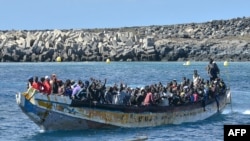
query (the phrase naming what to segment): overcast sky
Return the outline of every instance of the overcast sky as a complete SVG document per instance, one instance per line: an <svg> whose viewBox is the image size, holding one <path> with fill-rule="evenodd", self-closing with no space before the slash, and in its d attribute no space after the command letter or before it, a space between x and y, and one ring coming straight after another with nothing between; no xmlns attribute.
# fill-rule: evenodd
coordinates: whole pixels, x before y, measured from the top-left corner
<svg viewBox="0 0 250 141"><path fill-rule="evenodd" d="M166 25L188 23L194 22L196 23L205 22L213 20L228 19L239 17L250 17L250 0L38 0L0 0L1 4L0 13L0 30L10 30L15 29L15 30L58 29L71 29L104 28L126 27L137 26L162 25Z"/></svg>

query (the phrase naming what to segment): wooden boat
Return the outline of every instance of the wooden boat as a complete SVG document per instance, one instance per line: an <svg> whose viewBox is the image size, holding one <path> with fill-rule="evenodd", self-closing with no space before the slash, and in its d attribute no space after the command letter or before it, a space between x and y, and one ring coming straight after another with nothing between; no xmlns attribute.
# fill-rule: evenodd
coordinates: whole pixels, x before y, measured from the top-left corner
<svg viewBox="0 0 250 141"><path fill-rule="evenodd" d="M97 128L118 127L130 128L145 127L151 127L164 125L171 124L178 124L186 122L193 122L206 119L214 115L219 112L221 112L230 101L231 97L229 88L225 93L218 95L217 100L213 99L209 99L206 103L205 108L202 104L202 101L180 105L174 106L133 106L123 105L105 104L101 104L93 102L85 102L78 100L73 100L66 96L50 95L41 94L34 89L30 88L25 92L16 94L16 99L17 103L24 113L42 129L45 130L65 130Z"/></svg>

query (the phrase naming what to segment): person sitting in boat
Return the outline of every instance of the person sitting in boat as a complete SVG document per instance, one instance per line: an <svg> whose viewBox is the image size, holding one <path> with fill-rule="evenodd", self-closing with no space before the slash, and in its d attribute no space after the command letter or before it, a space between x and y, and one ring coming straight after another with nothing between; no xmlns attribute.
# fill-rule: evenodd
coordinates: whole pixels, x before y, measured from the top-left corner
<svg viewBox="0 0 250 141"><path fill-rule="evenodd" d="M130 95L131 95L129 101L130 105L137 105L137 103L136 99L139 94L139 88L134 88L136 89L133 89Z"/></svg>
<svg viewBox="0 0 250 141"><path fill-rule="evenodd" d="M186 77L183 77L182 80L181 84L184 86L187 86L188 85L188 81Z"/></svg>
<svg viewBox="0 0 250 141"><path fill-rule="evenodd" d="M74 87L72 93L72 97L71 95L72 99L74 99L78 98L77 95L80 90L81 90L84 85L82 81L80 80L78 80L78 82Z"/></svg>
<svg viewBox="0 0 250 141"><path fill-rule="evenodd" d="M125 100L126 93L125 88L125 86L121 86L119 91L118 92L117 96L116 94L115 104L125 104L124 100Z"/></svg>
<svg viewBox="0 0 250 141"><path fill-rule="evenodd" d="M84 86L86 90L89 86L89 82L90 81L86 80Z"/></svg>
<svg viewBox="0 0 250 141"><path fill-rule="evenodd" d="M100 80L99 87L98 86L99 89L99 93L101 94L99 94L101 102L105 102L105 98L104 98L106 87L107 80L105 77L104 82L103 84Z"/></svg>
<svg viewBox="0 0 250 141"><path fill-rule="evenodd" d="M220 75L220 70L215 61L211 58L210 59L209 63L207 67L208 74L210 77L210 81L214 81L217 77L218 78L219 73Z"/></svg>
<svg viewBox="0 0 250 141"><path fill-rule="evenodd" d="M203 96L204 101L207 101L209 99L210 87L209 80L207 80L203 87L204 89L203 95L204 97Z"/></svg>
<svg viewBox="0 0 250 141"><path fill-rule="evenodd" d="M124 100L124 104L127 105L132 105L130 103L130 99L132 95L133 89L130 87L126 87L126 91L125 89L126 93Z"/></svg>
<svg viewBox="0 0 250 141"><path fill-rule="evenodd" d="M90 100L100 103L105 103L105 96L104 98L105 92L107 79L104 80L104 83L101 82L101 80L97 80L93 78L89 79L92 81L90 85L87 89L87 98Z"/></svg>
<svg viewBox="0 0 250 141"><path fill-rule="evenodd" d="M198 93L197 89L195 89L193 95L193 101L191 102L197 102L198 100Z"/></svg>
<svg viewBox="0 0 250 141"><path fill-rule="evenodd" d="M177 91L177 80L175 79L173 79L170 84L172 88L172 91Z"/></svg>
<svg viewBox="0 0 250 141"><path fill-rule="evenodd" d="M50 80L48 76L44 76L46 77L41 77L41 81L43 85L43 91L42 92L46 94L50 95L52 90L51 87L49 80L50 82Z"/></svg>
<svg viewBox="0 0 250 141"><path fill-rule="evenodd" d="M155 104L159 105L162 101L163 94L162 90L163 92L163 89L161 83L153 85L152 84L151 91L153 95Z"/></svg>
<svg viewBox="0 0 250 141"><path fill-rule="evenodd" d="M96 83L93 79L90 85L87 90L87 98L92 101L96 101L97 102L98 101L97 86L96 87L97 83L96 85L97 81Z"/></svg>
<svg viewBox="0 0 250 141"><path fill-rule="evenodd" d="M136 104L137 106L141 106L142 105L145 98L147 94L145 88L149 87L147 85L144 89L144 87L141 88L139 93L136 98Z"/></svg>
<svg viewBox="0 0 250 141"><path fill-rule="evenodd" d="M160 87L159 90L160 98L161 98L158 105L163 106L168 106L169 104L169 100L168 99L171 95L170 94L167 90L167 88L163 86L164 87Z"/></svg>
<svg viewBox="0 0 250 141"><path fill-rule="evenodd" d="M181 99L185 104L186 102L186 97L189 89L188 86L184 86L182 85L180 91L180 95Z"/></svg>
<svg viewBox="0 0 250 141"><path fill-rule="evenodd" d="M32 76L31 76L28 78L27 89L31 88L34 80Z"/></svg>
<svg viewBox="0 0 250 141"><path fill-rule="evenodd" d="M64 86L65 89L64 92L65 90L64 94L65 96L69 96L70 99L73 91L72 86L73 83L73 86L75 82L73 81L72 83L70 79L66 79Z"/></svg>
<svg viewBox="0 0 250 141"><path fill-rule="evenodd" d="M220 92L221 94L222 92L222 94L226 92L226 89L227 87L223 79L218 78L217 80L219 84Z"/></svg>
<svg viewBox="0 0 250 141"><path fill-rule="evenodd" d="M57 83L58 87L58 95L64 95L65 91L64 84L62 80L59 80L57 81L58 85Z"/></svg>
<svg viewBox="0 0 250 141"><path fill-rule="evenodd" d="M181 99L179 91L176 91L173 93L171 105L177 105L181 104Z"/></svg>
<svg viewBox="0 0 250 141"><path fill-rule="evenodd" d="M214 98L219 94L219 87L217 81L212 81L211 84L211 97Z"/></svg>
<svg viewBox="0 0 250 141"><path fill-rule="evenodd" d="M115 83L113 86L113 90L112 94L113 94L112 104L115 104L116 102L115 103L117 95L119 91L118 85Z"/></svg>
<svg viewBox="0 0 250 141"><path fill-rule="evenodd" d="M112 104L113 97L114 95L113 91L113 87L109 87L105 93L104 95L105 103L106 104Z"/></svg>
<svg viewBox="0 0 250 141"><path fill-rule="evenodd" d="M172 105L173 103L173 93L171 85L173 83L170 82L168 83L167 84L166 89L169 96L168 97L168 101L169 105Z"/></svg>
<svg viewBox="0 0 250 141"><path fill-rule="evenodd" d="M147 93L143 103L144 106L153 105L154 105L155 102L154 99L153 95L151 91L151 88L150 87L146 89L146 91Z"/></svg>
<svg viewBox="0 0 250 141"><path fill-rule="evenodd" d="M51 75L50 84L52 88L52 92L53 94L57 94L58 92L58 86L57 79L58 81L56 74L53 74Z"/></svg>
<svg viewBox="0 0 250 141"><path fill-rule="evenodd" d="M43 86L42 85L40 81L39 83L39 79L37 75L36 77L35 75L34 80L32 84L32 87L40 92L43 90Z"/></svg>

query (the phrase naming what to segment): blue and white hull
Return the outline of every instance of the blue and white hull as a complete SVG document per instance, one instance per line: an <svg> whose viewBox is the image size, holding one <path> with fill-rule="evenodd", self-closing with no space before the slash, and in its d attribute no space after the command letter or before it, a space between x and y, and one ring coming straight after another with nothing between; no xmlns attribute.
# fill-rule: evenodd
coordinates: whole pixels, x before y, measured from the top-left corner
<svg viewBox="0 0 250 141"><path fill-rule="evenodd" d="M107 105L92 103L84 103L80 101L73 101L65 96L50 95L46 95L39 93L35 89L30 89L24 93L17 93L16 98L17 103L24 113L42 129L45 130L74 130L94 128L100 128L121 127L128 128L147 127L151 127L170 124L178 124L186 122L193 122L206 119L223 110L228 103L230 92L224 95L222 95L218 98L218 102L214 101L210 101L205 107L201 107L201 103L191 103L187 105L183 106L167 106L145 107L134 107L123 105Z"/></svg>

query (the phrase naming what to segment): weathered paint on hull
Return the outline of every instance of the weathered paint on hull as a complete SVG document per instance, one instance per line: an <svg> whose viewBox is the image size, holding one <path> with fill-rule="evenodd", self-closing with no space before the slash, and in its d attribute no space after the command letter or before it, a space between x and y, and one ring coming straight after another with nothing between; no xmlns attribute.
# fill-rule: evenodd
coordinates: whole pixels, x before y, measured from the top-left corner
<svg viewBox="0 0 250 141"><path fill-rule="evenodd" d="M31 93L17 94L17 102L25 114L26 114L40 127L45 130L60 130L83 129L93 128L114 127L126 127L130 128L139 127L150 127L163 125L170 124L178 124L186 122L194 122L199 120L203 120L223 110L227 103L227 98L228 97L224 96L219 99L219 109L217 109L217 105L215 101L206 106L206 112L201 105L199 108L184 110L177 110L181 107L174 107L167 112L158 113L152 112L132 113L134 112L125 112L110 110L106 110L98 108L84 107L74 107L70 106L71 101L68 97L60 96L48 96L37 93L38 94L33 95L34 91L29 92Z"/></svg>
<svg viewBox="0 0 250 141"><path fill-rule="evenodd" d="M82 129L99 128L112 128L113 126L100 123L89 120L84 119L74 116L70 115L73 113L72 109L67 106L64 105L65 109L64 113L63 113L52 108L53 104L47 104L43 102L43 104L39 103L43 106L40 106L34 105L31 101L27 100L22 94L18 94L17 97L17 102L20 107L25 114L35 123L43 130L78 130ZM47 105L52 105L50 106Z"/></svg>

